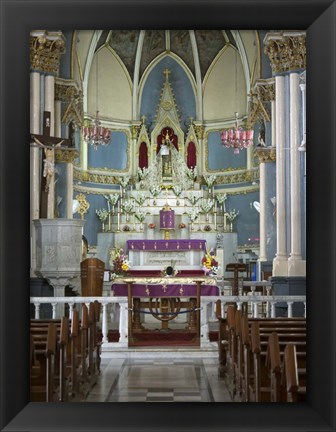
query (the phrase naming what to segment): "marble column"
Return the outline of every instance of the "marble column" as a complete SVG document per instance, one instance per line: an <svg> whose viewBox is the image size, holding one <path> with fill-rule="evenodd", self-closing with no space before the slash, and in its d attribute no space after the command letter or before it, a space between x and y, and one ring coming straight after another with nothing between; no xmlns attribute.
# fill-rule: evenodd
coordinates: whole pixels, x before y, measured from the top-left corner
<svg viewBox="0 0 336 432"><path fill-rule="evenodd" d="M36 238L35 229L32 221L39 218L40 183L40 149L32 146L30 149L30 220L31 262L31 276L35 276L34 272L36 268ZM34 134L40 134L40 73L33 71L30 74L30 132Z"/></svg>
<svg viewBox="0 0 336 432"><path fill-rule="evenodd" d="M277 249L276 256L273 261L273 276L288 276L288 271L287 241L286 240L287 231L286 220L287 215L286 206L285 183L285 115L285 104L284 85L285 80L284 76L278 75L275 77L276 99L275 103L276 107L276 162L276 221L277 225L276 229L277 237Z"/></svg>
<svg viewBox="0 0 336 432"><path fill-rule="evenodd" d="M272 126L271 139L271 143L272 147L275 147L276 145L276 113L275 104L275 100L272 100L271 103L271 112Z"/></svg>
<svg viewBox="0 0 336 432"><path fill-rule="evenodd" d="M299 73L295 72L290 74L290 150L291 154L290 161L290 192L291 212L290 216L291 224L291 233L290 256L288 262L288 276L305 276L306 271L305 262L302 258L301 251L301 203L300 172L300 152L298 151L300 144L300 129L299 125L300 95L299 82L300 78Z"/></svg>
<svg viewBox="0 0 336 432"><path fill-rule="evenodd" d="M266 163L264 162L260 164L260 199L259 197L260 203L260 216L259 214L260 222L260 248L259 261L267 261L267 253L266 249L267 243L267 219L266 204L267 206L266 197Z"/></svg>
<svg viewBox="0 0 336 432"><path fill-rule="evenodd" d="M47 75L45 78L45 111L50 111L50 135L55 137L55 112L54 108L55 92L55 77L52 75ZM53 174L50 182L48 196L48 201L47 216L49 219L54 218L55 194L55 175Z"/></svg>

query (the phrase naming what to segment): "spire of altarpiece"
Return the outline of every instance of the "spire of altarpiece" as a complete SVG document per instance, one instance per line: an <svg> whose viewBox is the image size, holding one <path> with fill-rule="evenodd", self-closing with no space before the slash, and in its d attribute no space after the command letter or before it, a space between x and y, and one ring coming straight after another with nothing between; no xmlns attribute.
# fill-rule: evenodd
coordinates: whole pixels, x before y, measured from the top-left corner
<svg viewBox="0 0 336 432"><path fill-rule="evenodd" d="M163 86L155 120L155 122L157 125L169 117L173 125L174 124L180 124L180 120L175 100L173 91L171 85L169 81L169 75L171 72L167 67L164 72L166 78Z"/></svg>

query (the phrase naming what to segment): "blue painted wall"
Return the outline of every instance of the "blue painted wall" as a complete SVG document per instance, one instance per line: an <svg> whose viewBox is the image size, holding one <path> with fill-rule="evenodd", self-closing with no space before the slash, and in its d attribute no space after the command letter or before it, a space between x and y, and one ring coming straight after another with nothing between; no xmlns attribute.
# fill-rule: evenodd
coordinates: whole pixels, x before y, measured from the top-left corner
<svg viewBox="0 0 336 432"><path fill-rule="evenodd" d="M91 168L107 168L113 170L125 170L127 167L127 156L128 138L125 132L121 131L112 131L111 142L109 145L100 147L95 151L94 146L90 145L88 147L88 166Z"/></svg>
<svg viewBox="0 0 336 432"><path fill-rule="evenodd" d="M265 79L268 78L272 77L272 71L271 69L269 57L264 53L263 45L263 41L266 35L270 30L260 30L258 31L261 47L261 78Z"/></svg>
<svg viewBox="0 0 336 432"><path fill-rule="evenodd" d="M220 132L216 131L208 133L208 164L209 170L223 170L229 168L239 168L246 167L246 150L244 149L240 151L238 155L234 155L233 149L223 147L220 138Z"/></svg>
<svg viewBox="0 0 336 432"><path fill-rule="evenodd" d="M167 68L172 72L169 75L169 79L174 95L177 107L178 107L180 118L180 127L186 132L190 123L189 118L190 117L196 118L196 107L195 96L189 79L184 70L174 59L169 56L166 56L156 65L150 73L147 79L143 90L140 108L140 115L146 115L146 124L151 126L148 129L152 130L154 126L155 116L160 99L161 93L165 80L164 70Z"/></svg>
<svg viewBox="0 0 336 432"><path fill-rule="evenodd" d="M59 72L59 76L65 79L69 79L71 78L70 71L70 66L71 62L70 60L71 56L71 52L72 40L73 31L63 31L63 34L65 38L66 48L66 49L65 53L61 56Z"/></svg>

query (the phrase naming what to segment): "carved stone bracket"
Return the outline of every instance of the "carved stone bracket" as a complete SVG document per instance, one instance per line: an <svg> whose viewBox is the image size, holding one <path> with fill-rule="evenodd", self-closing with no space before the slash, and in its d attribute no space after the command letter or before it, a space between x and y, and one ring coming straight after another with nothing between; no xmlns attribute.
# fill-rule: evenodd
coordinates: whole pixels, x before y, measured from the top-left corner
<svg viewBox="0 0 336 432"><path fill-rule="evenodd" d="M56 78L55 89L55 99L60 101L66 103L66 107L63 111L62 118L62 123L69 123L73 121L79 129L83 124L83 93L78 87L77 83L73 80L68 80Z"/></svg>
<svg viewBox="0 0 336 432"><path fill-rule="evenodd" d="M265 80L261 79L256 81L255 85L250 95L249 111L248 115L247 124L251 127L259 121L271 121L271 113L269 105L271 101L275 100L275 82L274 78Z"/></svg>
<svg viewBox="0 0 336 432"><path fill-rule="evenodd" d="M306 32L295 32L285 31L280 33L268 33L265 38L264 41L265 46L264 51L269 57L273 74L274 74L302 69L306 69Z"/></svg>
<svg viewBox="0 0 336 432"><path fill-rule="evenodd" d="M78 150L74 149L55 149L55 162L72 163L73 163L74 159L78 158L79 157L79 153Z"/></svg>
<svg viewBox="0 0 336 432"><path fill-rule="evenodd" d="M259 163L274 162L276 161L276 151L275 147L270 147L268 148L256 148L254 152L254 156L258 158L259 162Z"/></svg>
<svg viewBox="0 0 336 432"><path fill-rule="evenodd" d="M47 73L57 74L59 70L60 60L61 55L65 52L65 39L62 32L36 31L32 31L30 35L30 63L31 69L41 71Z"/></svg>
<svg viewBox="0 0 336 432"><path fill-rule="evenodd" d="M141 124L137 125L132 125L131 128L132 135L132 139L137 139L140 131L141 129Z"/></svg>
<svg viewBox="0 0 336 432"><path fill-rule="evenodd" d="M198 140L202 140L204 137L204 133L205 129L204 125L194 125L194 129L197 136Z"/></svg>

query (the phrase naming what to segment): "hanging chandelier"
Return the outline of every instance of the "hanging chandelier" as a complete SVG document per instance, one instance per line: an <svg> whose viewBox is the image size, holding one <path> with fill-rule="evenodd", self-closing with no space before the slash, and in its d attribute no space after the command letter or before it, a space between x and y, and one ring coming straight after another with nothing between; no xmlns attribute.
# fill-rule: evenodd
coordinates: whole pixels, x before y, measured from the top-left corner
<svg viewBox="0 0 336 432"><path fill-rule="evenodd" d="M91 124L83 128L83 132L84 136L84 140L88 142L88 144L93 145L95 150L97 150L98 146L105 146L110 144L111 138L111 130L102 126L99 118L99 111L96 111L96 116L93 125Z"/></svg>
<svg viewBox="0 0 336 432"><path fill-rule="evenodd" d="M111 140L111 130L102 126L99 118L98 101L99 86L98 79L98 51L96 54L96 116L93 124L89 123L88 125L83 128L83 132L84 140L89 144L94 146L94 150L98 150L98 146L106 146L110 144Z"/></svg>
<svg viewBox="0 0 336 432"><path fill-rule="evenodd" d="M251 129L245 129L238 125L238 114L236 111L235 116L235 128L227 129L223 130L220 135L221 137L222 145L227 148L233 148L235 155L239 154L239 151L245 148L252 146L253 142L253 135L254 131Z"/></svg>

